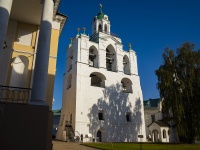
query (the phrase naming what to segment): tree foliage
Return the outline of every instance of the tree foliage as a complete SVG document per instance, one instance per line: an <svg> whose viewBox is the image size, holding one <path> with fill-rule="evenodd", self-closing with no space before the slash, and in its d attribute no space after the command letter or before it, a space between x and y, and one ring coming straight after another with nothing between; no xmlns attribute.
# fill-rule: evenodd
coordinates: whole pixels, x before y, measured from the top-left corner
<svg viewBox="0 0 200 150"><path fill-rule="evenodd" d="M200 50L196 51L194 49L194 44L190 44L189 42L185 42L180 48L178 48L176 52L167 48L165 50L163 54L163 58L164 62L155 72L157 76L158 80L157 87L159 89L161 98L163 99L163 113L166 119L172 123L176 127L180 140L184 138L187 143L193 143L197 137L200 137L200 78Z"/></svg>

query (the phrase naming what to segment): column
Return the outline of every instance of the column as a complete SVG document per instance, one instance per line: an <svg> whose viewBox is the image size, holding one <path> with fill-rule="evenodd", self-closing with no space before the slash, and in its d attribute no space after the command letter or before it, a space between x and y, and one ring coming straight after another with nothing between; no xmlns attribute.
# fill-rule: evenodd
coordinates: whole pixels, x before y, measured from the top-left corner
<svg viewBox="0 0 200 150"><path fill-rule="evenodd" d="M154 140L155 136L154 132L152 132L151 136L152 134L152 142L155 142L155 138Z"/></svg>
<svg viewBox="0 0 200 150"><path fill-rule="evenodd" d="M96 32L100 29L98 29L99 23L96 19L96 31L93 33L98 33Z"/></svg>
<svg viewBox="0 0 200 150"><path fill-rule="evenodd" d="M0 19L1 17L0 22L0 53L2 50L4 45L7 29L7 27L9 19L10 12L12 5L13 0L0 0Z"/></svg>
<svg viewBox="0 0 200 150"><path fill-rule="evenodd" d="M4 57L2 52L4 45L6 35L7 31L7 27L9 19L11 9L13 0L0 0L0 72L2 71L1 67L6 67L2 65L5 63L1 62L1 61L5 60L2 58ZM0 79L0 85L5 85L6 82L5 77L6 79L5 75L7 74L1 74Z"/></svg>
<svg viewBox="0 0 200 150"><path fill-rule="evenodd" d="M45 105L46 103L45 101L46 93L47 86L48 70L49 57L50 49L51 36L52 24L51 24L53 17L53 0L44 0L42 17L41 19L39 36L38 41L36 57L34 73L32 90L31 95L31 104L41 105Z"/></svg>

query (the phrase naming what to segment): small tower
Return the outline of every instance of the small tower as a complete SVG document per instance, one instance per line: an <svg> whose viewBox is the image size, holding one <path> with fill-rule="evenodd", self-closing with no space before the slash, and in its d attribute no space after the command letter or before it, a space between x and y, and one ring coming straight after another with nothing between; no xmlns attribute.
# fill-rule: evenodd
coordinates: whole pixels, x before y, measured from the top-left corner
<svg viewBox="0 0 200 150"><path fill-rule="evenodd" d="M110 22L107 15L102 12L102 7L103 7L101 3L100 5L100 11L97 15L97 16L94 17L92 24L92 34L93 34L99 31L102 32L109 34L110 34Z"/></svg>
<svg viewBox="0 0 200 150"><path fill-rule="evenodd" d="M100 5L100 11L93 21L92 28L92 34L90 37L85 34L85 28L84 28L84 33L80 34L78 29L78 33L71 41L67 50L67 68L64 76L63 97L62 110L60 124L57 134L57 139L64 140L72 140L78 136L84 137L82 142L97 140L95 141L116 142L131 142L140 141L137 135L142 135L146 138L145 129L143 105L142 91L140 85L140 80L137 69L137 57L135 52L129 45L129 50L125 51L120 38L116 35L110 33L110 22L107 15L102 12L102 5ZM141 140L145 142L145 138Z"/></svg>

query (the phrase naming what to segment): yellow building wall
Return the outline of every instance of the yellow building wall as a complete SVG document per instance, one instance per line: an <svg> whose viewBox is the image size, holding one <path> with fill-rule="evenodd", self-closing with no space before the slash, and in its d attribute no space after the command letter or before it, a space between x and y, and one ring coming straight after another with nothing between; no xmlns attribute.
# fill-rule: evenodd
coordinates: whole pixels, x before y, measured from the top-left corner
<svg viewBox="0 0 200 150"><path fill-rule="evenodd" d="M47 89L46 96L46 101L48 104L51 111L52 105L53 96L54 86L54 82L56 70L57 53L58 49L58 43L60 31L55 29L52 29L51 37L50 54L49 62L48 73Z"/></svg>
<svg viewBox="0 0 200 150"><path fill-rule="evenodd" d="M31 88L31 83L34 60L35 59L34 56L38 57L36 56L38 55L34 55L35 51L38 26L35 25L18 22L18 24L16 30L15 37L13 43L13 50L18 50L13 52L10 59L10 67L8 73L6 82L7 84L7 86L9 86L11 77L11 73L12 71L14 58L18 57L19 56L23 56L27 57L29 61L27 78L23 80L26 80L27 82L26 83L26 87L23 88ZM49 106L50 111L52 108L53 95L54 87L54 82L56 70L57 53L58 49L58 43L60 32L59 30L53 29L52 28L51 38L50 53L48 71L48 77L47 86L46 97L46 101ZM24 45L18 43L18 34L20 30L21 29L31 31L32 35L32 39L31 44L30 46Z"/></svg>
<svg viewBox="0 0 200 150"><path fill-rule="evenodd" d="M9 87L10 82L12 67L13 69L13 64L14 58L18 57L19 56L24 56L28 58L29 62L28 67L28 71L27 78L23 80L26 80L27 82L26 81L26 86L22 88L30 88L32 73L33 64L34 56L33 54L27 54L19 52L13 52L12 57L10 63L11 61L11 63L8 76L7 80L7 84Z"/></svg>
<svg viewBox="0 0 200 150"><path fill-rule="evenodd" d="M19 22L17 26L15 37L14 42L13 49L18 50L24 50L28 52L34 52L35 50L36 38L37 34L38 26L24 23ZM18 39L18 35L20 31L21 30L30 31L32 33L32 37L31 44L30 46L24 45L17 43Z"/></svg>
<svg viewBox="0 0 200 150"><path fill-rule="evenodd" d="M18 50L13 52L10 59L10 66L7 77L7 81L6 82L9 87L10 83L11 73L12 71L14 58L15 58L19 56L24 56L28 58L29 62L28 68L28 72L26 86L23 88L30 88L32 72L34 57L35 49L36 45L36 41L38 26L24 23L18 22L15 34L15 37L13 43L13 50ZM26 30L31 32L32 34L32 39L31 44L30 46L24 45L17 43L18 41L18 35L20 30Z"/></svg>

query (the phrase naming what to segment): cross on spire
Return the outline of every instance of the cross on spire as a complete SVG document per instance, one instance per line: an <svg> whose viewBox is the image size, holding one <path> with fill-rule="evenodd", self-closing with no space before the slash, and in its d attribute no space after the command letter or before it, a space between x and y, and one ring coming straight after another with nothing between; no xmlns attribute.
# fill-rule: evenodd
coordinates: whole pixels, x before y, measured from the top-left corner
<svg viewBox="0 0 200 150"><path fill-rule="evenodd" d="M101 4L100 4L100 13L102 13L102 9L103 5Z"/></svg>

